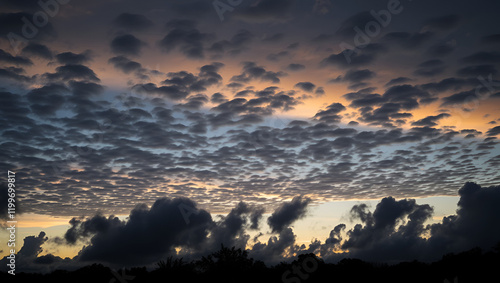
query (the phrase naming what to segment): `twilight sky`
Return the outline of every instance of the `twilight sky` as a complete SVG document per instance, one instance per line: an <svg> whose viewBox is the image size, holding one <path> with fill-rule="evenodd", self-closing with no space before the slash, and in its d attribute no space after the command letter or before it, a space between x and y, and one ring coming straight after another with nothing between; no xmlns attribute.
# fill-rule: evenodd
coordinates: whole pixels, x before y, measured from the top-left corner
<svg viewBox="0 0 500 283"><path fill-rule="evenodd" d="M149 264L169 254L200 255L220 247L220 243L251 249L256 258L267 258L271 263L303 251L312 251L332 260L345 253L371 260L401 260L405 258L434 259L442 253L500 241L498 224L500 193L500 146L497 138L500 133L500 33L498 22L499 3L492 1L396 1L284 0L210 1L206 0L88 1L20 1L10 0L0 3L0 168L17 172L20 235L25 236L26 269L38 270L37 261L70 267L82 262L102 261L111 264ZM135 246L140 226L153 235L145 247ZM139 259L128 256L135 250L150 250ZM6 200L1 196L3 220ZM3 228L0 237L8 236Z"/></svg>

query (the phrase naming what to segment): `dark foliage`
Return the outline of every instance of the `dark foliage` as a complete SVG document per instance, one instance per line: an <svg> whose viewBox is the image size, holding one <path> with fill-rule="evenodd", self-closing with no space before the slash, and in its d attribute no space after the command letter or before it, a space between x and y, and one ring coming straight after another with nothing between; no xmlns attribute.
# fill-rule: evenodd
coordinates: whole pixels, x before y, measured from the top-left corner
<svg viewBox="0 0 500 283"><path fill-rule="evenodd" d="M447 254L439 261L431 263L414 262L402 262L394 265L367 262L357 259L346 258L335 264L327 263L313 254L301 254L291 263L284 262L272 267L266 267L263 262L254 260L248 257L247 251L222 246L220 250L196 261L186 262L181 258L170 257L157 263L157 268L149 272L145 267L139 268L121 269L117 271L111 269L100 264L95 264L72 271L57 270L49 274L39 274L19 273L13 276L4 272L0 273L0 282L49 282L53 283L66 282L94 282L120 282L124 283L145 282L272 282L308 283L319 282L419 282L453 283L480 282L496 282L498 277L497 270L500 265L500 243L490 251L485 252L478 248L457 254Z"/></svg>

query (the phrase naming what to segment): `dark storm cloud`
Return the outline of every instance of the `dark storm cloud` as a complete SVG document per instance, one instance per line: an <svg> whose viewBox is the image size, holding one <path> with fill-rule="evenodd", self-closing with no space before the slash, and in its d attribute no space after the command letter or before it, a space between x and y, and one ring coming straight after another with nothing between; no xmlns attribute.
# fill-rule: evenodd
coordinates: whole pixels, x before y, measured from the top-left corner
<svg viewBox="0 0 500 283"><path fill-rule="evenodd" d="M434 209L426 204L417 204L414 199L407 199L397 200L392 197L383 198L377 205L374 212L370 212L366 204L358 204L352 207L351 212L352 220L360 220L362 224L356 224L351 230L347 231L347 238L343 241L340 232L346 226L342 224L337 225L323 244L319 241L312 242L309 247L309 251L318 251L326 261L337 261L343 257L354 257L366 260L380 262L389 262L411 260L434 261L440 258L445 254L460 252L476 247L488 250L495 246L500 239L500 229L494 224L498 215L496 205L500 196L500 186L484 187L468 182L459 191L460 198L456 215L447 216L439 223L424 225L425 221L430 220ZM329 251L329 241L337 245L336 251L349 250L339 257ZM406 150L404 154L410 153Z"/></svg>
<svg viewBox="0 0 500 283"><path fill-rule="evenodd" d="M325 34L323 33L311 38L311 42L320 43L322 43L332 41L332 39L335 37L331 34Z"/></svg>
<svg viewBox="0 0 500 283"><path fill-rule="evenodd" d="M428 116L425 118L419 120L412 123L412 126L426 126L430 127L437 126L437 121L444 118L450 117L452 115L445 113L441 113L441 114L433 116Z"/></svg>
<svg viewBox="0 0 500 283"><path fill-rule="evenodd" d="M283 203L268 219L268 223L271 228L273 232L281 232L295 221L304 217L307 211L307 207L311 200L312 199L301 197L294 197L291 202Z"/></svg>
<svg viewBox="0 0 500 283"><path fill-rule="evenodd" d="M487 135L490 136L495 136L500 134L500 126L495 126L497 127L492 128L487 131Z"/></svg>
<svg viewBox="0 0 500 283"><path fill-rule="evenodd" d="M57 67L55 73L47 73L43 74L43 77L51 81L55 81L62 80L64 81L76 79L81 79L91 81L95 81L97 82L101 80L97 76L93 70L88 67L83 65L72 64L70 65L66 65Z"/></svg>
<svg viewBox="0 0 500 283"><path fill-rule="evenodd" d="M346 226L345 224L340 224L336 226L335 226L333 230L331 230L331 231L328 238L325 240L325 244L326 244L335 248L339 247L342 241L341 231L345 230Z"/></svg>
<svg viewBox="0 0 500 283"><path fill-rule="evenodd" d="M116 37L112 40L110 45L112 50L114 54L128 55L132 55L136 56L140 54L142 47L147 45L139 39L134 36L130 34L126 34L122 35Z"/></svg>
<svg viewBox="0 0 500 283"><path fill-rule="evenodd" d="M53 56L53 52L46 46L42 44L34 43L30 43L25 47L23 48L21 54L31 56L42 58L48 60L52 60Z"/></svg>
<svg viewBox="0 0 500 283"><path fill-rule="evenodd" d="M432 18L428 20L424 23L425 28L432 29L436 29L445 30L450 29L456 27L460 20L459 16L455 14L450 14L452 15L448 15L439 17Z"/></svg>
<svg viewBox="0 0 500 283"><path fill-rule="evenodd" d="M237 248L245 249L250 236L246 235L246 229L257 229L260 220L264 211L260 208L248 206L246 203L240 202L222 219L216 223L215 227L212 228L207 248L210 250L217 250L222 243L225 246L234 246Z"/></svg>
<svg viewBox="0 0 500 283"><path fill-rule="evenodd" d="M214 62L214 63L202 66L197 76L193 74L185 71L175 72L171 72L167 74L167 79L161 82L164 85L159 87L152 83L142 84L138 84L133 87L133 89L140 92L158 94L173 100L180 100L185 98L192 92L199 92L207 90L208 87L219 84L222 80L222 76L217 72L224 66L222 63ZM132 64L131 66L134 70L138 68L137 64ZM118 58L120 60L113 60L113 63L118 63L118 61L126 61ZM198 102L193 102L197 104L200 102L198 98Z"/></svg>
<svg viewBox="0 0 500 283"><path fill-rule="evenodd" d="M382 39L384 41L389 45L396 44L403 48L408 49L414 49L419 47L423 44L431 39L434 33L428 32L417 32L413 33L407 32L390 32L385 35Z"/></svg>
<svg viewBox="0 0 500 283"><path fill-rule="evenodd" d="M356 35L356 28L365 27L368 22L373 21L373 17L368 11L364 11L353 15L343 21L338 29L335 33L335 35L339 36L345 40L351 41Z"/></svg>
<svg viewBox="0 0 500 283"><path fill-rule="evenodd" d="M432 59L424 62L418 65L418 69L414 71L414 74L418 76L428 77L432 77L437 75L441 73L445 70L444 62L438 59Z"/></svg>
<svg viewBox="0 0 500 283"><path fill-rule="evenodd" d="M220 70L224 65L223 63L217 62L213 62L215 63L208 64L201 67L198 75L200 78L200 82L197 83L203 87L206 87L218 84L222 82L222 76L218 73Z"/></svg>
<svg viewBox="0 0 500 283"><path fill-rule="evenodd" d="M351 102L350 106L353 107L359 108L360 107L371 107L379 105L380 105L388 100L382 96L382 95L368 91L361 90L357 92L348 93L342 96L346 98L346 99L351 100Z"/></svg>
<svg viewBox="0 0 500 283"><path fill-rule="evenodd" d="M40 232L38 236L37 237L33 236L29 236L25 238L24 237L24 242L23 246L19 251L18 255L28 258L34 258L44 250L40 247L48 240L48 238L44 236L47 235L43 232Z"/></svg>
<svg viewBox="0 0 500 283"><path fill-rule="evenodd" d="M405 258L418 258L418 249L419 243L423 241L420 237L425 230L423 223L432 216L433 210L429 205L419 205L412 199L404 199L398 201L391 197L388 197L381 200L377 205L373 214L367 210L366 206L360 205L354 206L351 212L355 217L361 220L364 225L360 224L356 224L353 229L347 231L348 239L342 245L342 249L349 249L349 255L367 260L383 261L388 260L405 260ZM408 222L397 227L398 222L402 221L408 217Z"/></svg>
<svg viewBox="0 0 500 283"><path fill-rule="evenodd" d="M164 52L170 52L177 48L189 58L196 59L200 59L204 58L204 52L205 46L209 40L213 38L212 35L200 32L196 27L197 25L196 21L186 20L171 20L165 25L169 33L158 43Z"/></svg>
<svg viewBox="0 0 500 283"><path fill-rule="evenodd" d="M473 136L478 135L483 133L474 129L465 129L460 131L461 134L473 135L475 135Z"/></svg>
<svg viewBox="0 0 500 283"><path fill-rule="evenodd" d="M275 61L275 62L279 61L283 58L291 57L289 51L285 51L287 50L276 53L272 53L267 56L266 59L270 61Z"/></svg>
<svg viewBox="0 0 500 283"><path fill-rule="evenodd" d="M30 13L22 12L16 13L0 13L0 37L5 38L10 40L9 35L13 38L14 48L19 48L21 44L27 43L27 37L31 40L35 39L40 40L50 39L56 37L57 34L53 26L50 21L41 27L36 27L33 23L33 19L34 15ZM27 21L30 24L26 24Z"/></svg>
<svg viewBox="0 0 500 283"><path fill-rule="evenodd" d="M300 82L296 84L295 84L294 88L295 87L307 92L313 92L316 87L316 85L310 82Z"/></svg>
<svg viewBox="0 0 500 283"><path fill-rule="evenodd" d="M286 111L293 109L293 107L299 103L294 97L282 91L278 91L277 87L269 87L263 90L255 92L257 97L252 99L237 98L220 104L211 109L219 113L216 115L209 115L212 126L217 127L225 125L229 125L243 123L257 123L262 121L264 116L268 116L272 114L276 108ZM236 118L240 118L240 120L233 120Z"/></svg>
<svg viewBox="0 0 500 283"><path fill-rule="evenodd" d="M354 83L362 81L371 79L372 78L376 75L375 73L367 69L362 69L364 70L349 70L345 75L343 78L343 79Z"/></svg>
<svg viewBox="0 0 500 283"><path fill-rule="evenodd" d="M446 106L462 104L477 100L480 98L476 92L475 90L467 90L469 91L464 91L442 98L442 102L441 106Z"/></svg>
<svg viewBox="0 0 500 283"><path fill-rule="evenodd" d="M31 110L36 114L41 116L52 115L62 106L65 100L64 94L69 91L67 88L61 85L53 84L54 85L49 85L39 88L31 90L27 95L28 101L32 103L30 106Z"/></svg>
<svg viewBox="0 0 500 283"><path fill-rule="evenodd" d="M289 64L286 68L287 70L292 71L297 71L304 70L305 68L305 66L301 64L296 63L293 63Z"/></svg>
<svg viewBox="0 0 500 283"><path fill-rule="evenodd" d="M40 8L38 1L32 0L23 0L19 1L13 0L4 0L6 1L2 1L1 7L9 9L21 10L25 10L32 11Z"/></svg>
<svg viewBox="0 0 500 283"><path fill-rule="evenodd" d="M485 36L484 35L481 39L481 42L484 44L496 44L500 43L500 34L493 34Z"/></svg>
<svg viewBox="0 0 500 283"><path fill-rule="evenodd" d="M61 257L54 256L51 254L40 256L43 251L42 245L44 245L48 241L48 237L46 237L46 233L42 231L36 236L29 236L25 237L23 241L23 245L16 255L16 269L21 269L25 272L45 272L55 269L51 264L62 261ZM0 262L1 265L6 265L11 261L5 256ZM67 258L66 262L70 262L69 258Z"/></svg>
<svg viewBox="0 0 500 283"><path fill-rule="evenodd" d="M376 109L372 109L371 107L367 107L361 110L362 117L360 119L365 122L375 125L381 125L385 127L395 127L393 123L400 124L404 124L405 120L404 119L412 117L411 113L404 112L400 112L402 109L401 105L397 103L385 103L380 107Z"/></svg>
<svg viewBox="0 0 500 283"><path fill-rule="evenodd" d="M124 56L119 56L111 58L107 61L111 64L113 64L114 67L122 71L127 74L128 74L132 72L138 71L142 69L142 65L139 63L131 60Z"/></svg>
<svg viewBox="0 0 500 283"><path fill-rule="evenodd" d="M208 15L210 15L213 9L213 3L208 1L200 0L185 0L187 1L169 3L172 9L176 15L183 15L187 17L194 18L199 18Z"/></svg>
<svg viewBox="0 0 500 283"><path fill-rule="evenodd" d="M476 132L459 133L461 128L433 128L446 114L411 119L413 109L429 110L424 105L443 97L473 88L479 84L477 77L471 76L446 79L436 68L446 67L449 74L467 65L496 64L494 45L481 45L484 51L474 49L473 42L482 35L493 33L487 28L465 39L472 44L462 44L466 33L456 29L455 21L440 17L425 22L426 16L417 17L408 9L404 15L397 16L385 32L400 31L404 34L390 46L380 38L372 38L374 43L338 54L334 40L353 40L354 26L362 27L374 18L369 13L347 24L335 35L324 36L329 42L294 43L308 34L333 32L344 18L337 8L328 16L315 15L311 10L313 2L271 13L284 15L279 21L297 16L297 21L259 25L241 23L238 13L264 6L265 1L245 2L226 15L231 22L219 23L211 1L185 1L170 2L164 10L151 10L148 4L131 8L128 1L108 17L91 17L90 26L105 27L115 18L111 31L72 32L84 10L95 16L101 11L114 11L105 4L100 11L84 4L81 10L69 9L53 20L64 34L75 34L62 44L34 40L68 56L56 56L61 65L86 65L90 56L78 56L95 36L112 34L107 43L92 45L92 57L100 60L86 66L95 73L95 78L103 76L102 62L108 60L113 74L124 72L118 79L129 85L139 84L130 91L101 85L87 72L87 76L74 75L71 70L61 69L53 77L60 87L40 91L44 77L34 74L47 62L38 59L35 50L17 53L43 65L32 68L5 67L0 73L5 88L31 82L37 85L0 96L2 148L6 160L16 160L23 175L29 211L42 214L89 215L98 209L111 213L126 213L137 203L152 203L166 192L172 197L184 195L215 211L230 211L234 206L228 203L228 195L238 199L264 203L268 208L276 208L276 202L263 196L262 192L288 199L301 194L314 196L319 192L326 201L336 198L422 197L429 195L454 195L453 185L475 178L491 183L499 178L492 155L499 142ZM156 77L133 57L120 55L106 56L111 39L120 34L130 33L144 41L153 42L164 39L160 45L169 63L174 56L219 60L234 69L237 58L254 61L240 72L210 64L197 69L191 64L185 69L169 64ZM336 104L336 87L329 87L330 107L313 111L316 116L290 123L283 113L309 97L326 92L319 85L324 77L316 76L315 64L326 58L323 65L331 66L334 73L343 67L342 78L353 92L345 95L351 108ZM247 241L246 229L254 224L253 214L238 206L229 215L211 224L218 240L207 240L205 247L215 247L220 243L242 245ZM298 251L292 229L283 229L281 233L255 245L254 249L279 262L283 253ZM304 96L298 88L292 91L266 87L281 81L287 70L303 70L305 65L311 70L302 79L286 78L287 86L307 81L316 86ZM183 15L193 20L171 21L159 37L149 26L149 20L138 14L147 15L159 25L172 19L170 14ZM345 237L341 226L333 225L326 245L339 248ZM411 44L420 42L420 53L405 51L405 40ZM428 40L419 38L427 29L437 34ZM416 68L419 75L439 75L435 77L397 77L411 75ZM262 62L269 53L280 62ZM377 250L384 255L384 245L392 247L389 239ZM342 121L353 125L360 122L355 128L343 128ZM383 8L357 5L356 10ZM388 73L386 67L390 65L400 73ZM408 23L423 20L424 28ZM132 17L113 17L128 11ZM488 121L497 120L493 113L488 113ZM58 261L48 256L38 261ZM106 234L115 228L89 235ZM419 127L406 129L412 121ZM463 141L463 136L472 134L476 136ZM438 10L428 15L446 15ZM470 58L462 66L460 57ZM61 66L49 64L49 70ZM386 81L390 81L386 87L378 88ZM391 54L381 54L390 47ZM426 54L427 47L436 50ZM447 64L438 64L437 57ZM53 167L62 168L55 174ZM276 21L268 15L266 21ZM404 237L390 239L396 242Z"/></svg>
<svg viewBox="0 0 500 283"><path fill-rule="evenodd" d="M437 57L441 57L446 56L452 53L457 47L455 42L453 41L448 41L450 42L441 43L430 46L427 50L427 52L430 56Z"/></svg>
<svg viewBox="0 0 500 283"><path fill-rule="evenodd" d="M123 221L113 216L106 217L99 214L87 219L79 218L73 218L70 222L71 226L64 235L64 241L68 244L73 244L90 239L90 245L85 246L74 259L79 262L93 261L124 265L154 263L163 257L177 253L173 250L180 247L196 254L204 254L218 250L221 245L245 248L249 237L245 230L257 229L264 210L259 207L240 202L225 216L214 222L207 211L197 208L196 203L187 198L160 198L149 208L143 204L138 206L131 211L127 221ZM152 232L145 237L144 232ZM145 247L143 240L147 242ZM57 238L56 243L61 241Z"/></svg>
<svg viewBox="0 0 500 283"><path fill-rule="evenodd" d="M460 198L456 215L447 216L443 218L441 223L434 224L430 225L431 236L428 240L428 244L430 248L435 249L436 256L443 252L456 252L478 247L485 249L490 249L493 245L497 244L500 238L500 230L498 225L491 224L499 221L500 214L498 210L498 203L500 200L500 186L483 187L471 182L467 182L459 191Z"/></svg>
<svg viewBox="0 0 500 283"><path fill-rule="evenodd" d="M287 75L286 73L279 71L278 72L268 71L263 67L258 65L254 62L243 62L243 69L241 75L236 75L231 78L231 81L239 82L243 83L247 83L255 79L259 79L263 81L269 81L273 83L279 83L280 79L279 78Z"/></svg>
<svg viewBox="0 0 500 283"><path fill-rule="evenodd" d="M207 236L207 231L212 222L210 214L206 211L197 209L195 203L188 199L182 198L168 199L164 198L158 200L149 208L144 205L136 207L131 213L127 222L121 222L115 218L95 220L91 219L79 224L87 227L76 229L75 233L92 233L91 244L83 248L77 259L81 261L99 261L124 264L142 264L157 261L167 254L172 253L175 246L189 246L194 248L199 247L203 244ZM185 222L187 214L189 222Z"/></svg>
<svg viewBox="0 0 500 283"><path fill-rule="evenodd" d="M215 63L205 65L201 67L199 72L197 76L191 73L183 71L177 72L171 72L167 74L167 79L161 83L168 86L175 87L185 90L187 92L196 91L194 92L206 91L208 87L222 83L222 76L218 73L224 64L217 62L213 62Z"/></svg>
<svg viewBox="0 0 500 283"><path fill-rule="evenodd" d="M321 96L325 94L325 91L323 87L317 87L314 93L318 96Z"/></svg>
<svg viewBox="0 0 500 283"><path fill-rule="evenodd" d="M296 237L289 225L304 216L310 200L306 198L296 197L290 202L279 206L267 220L274 232L280 233L262 244L258 239L262 234L256 237L249 251L251 257L262 260L269 264L274 264L292 257L295 253L318 252L327 263L347 257L377 262L393 262L413 260L434 261L446 254L460 252L476 247L488 250L498 243L500 236L500 229L494 224L500 221L497 204L500 199L500 186L483 187L469 181L459 191L460 198L456 215L445 216L441 222L425 225L435 210L427 204L417 204L415 199L397 199L390 197L382 198L372 213L366 204L355 204L350 211L351 220L361 222L348 231L344 237L345 224L337 224L323 243L319 240L312 241L308 247L296 245ZM153 263L164 257L177 254L173 248L181 248L180 254L190 257L204 255L219 249L220 244L244 248L250 238L246 230L255 229L264 210L241 202L218 221L213 221L207 211L198 208L195 202L186 198L160 198L149 208L145 205L139 205L131 211L127 221L122 221L113 216L106 217L99 215L85 219L73 218L65 236L66 243L75 243L81 240L90 239L90 244L85 246L73 260L71 264L95 262L124 266ZM39 256L43 250L41 246L49 240L42 231L38 236L25 237L23 246L17 255L25 268L40 268L37 264L62 262L61 258L51 255ZM59 239L53 241L60 244Z"/></svg>
<svg viewBox="0 0 500 283"><path fill-rule="evenodd" d="M295 0L262 0L253 5L248 6L238 10L233 13L235 18L250 22L262 23L263 22L283 22L291 19L291 9L295 6L296 2Z"/></svg>
<svg viewBox="0 0 500 283"><path fill-rule="evenodd" d="M153 26L154 25L152 21L147 18L146 16L139 14L125 13L123 13L119 15L113 20L113 24L114 24L118 27L122 28L126 30L135 31L142 31L147 29Z"/></svg>
<svg viewBox="0 0 500 283"><path fill-rule="evenodd" d="M104 87L102 85L90 82L70 81L69 84L70 87L72 92L75 96L82 97L86 97L94 95L98 95L104 91Z"/></svg>
<svg viewBox="0 0 500 283"><path fill-rule="evenodd" d="M219 55L223 54L227 52L231 55L236 55L240 53L244 50L248 48L248 46L256 36L248 30L242 29L232 36L231 39L218 41L212 44L208 51L212 52Z"/></svg>
<svg viewBox="0 0 500 283"><path fill-rule="evenodd" d="M265 211L262 207L254 207L251 209L250 220L250 224L251 224L249 228L253 230L256 230L260 228L260 221Z"/></svg>
<svg viewBox="0 0 500 283"><path fill-rule="evenodd" d="M139 92L157 94L161 95L173 100L178 100L186 98L189 94L189 91L183 87L175 86L176 85L166 86L162 86L158 87L154 84L153 83L150 83L146 84L139 84L135 85L132 89Z"/></svg>
<svg viewBox="0 0 500 283"><path fill-rule="evenodd" d="M0 78L4 78L8 80L13 80L18 82L22 82L26 83L31 81L31 78L22 74L25 73L24 69L20 68L10 67L6 67L8 68L0 68Z"/></svg>
<svg viewBox="0 0 500 283"><path fill-rule="evenodd" d="M0 92L0 118L2 125L2 129L12 129L12 127L6 126L10 123L15 123L20 126L30 127L34 125L34 121L30 118L28 116L31 112L21 95L16 94L8 92ZM6 133L4 132L2 137L6 138ZM8 144L3 143L4 147ZM19 133L17 132L11 132L14 133ZM6 131L7 133L10 131Z"/></svg>
<svg viewBox="0 0 500 283"><path fill-rule="evenodd" d="M196 110L203 106L203 105L209 101L208 97L206 95L200 94L196 94L198 95L189 96L191 97L186 98L187 102L183 104L178 104L175 106L179 107L192 110Z"/></svg>
<svg viewBox="0 0 500 283"><path fill-rule="evenodd" d="M33 65L33 62L28 58L20 56L14 56L9 53L4 51L5 50L0 49L0 62L6 63L7 64L11 64L19 66L29 66Z"/></svg>
<svg viewBox="0 0 500 283"><path fill-rule="evenodd" d="M287 47L288 50L296 50L300 45L300 43L299 42L296 42L289 44Z"/></svg>
<svg viewBox="0 0 500 283"><path fill-rule="evenodd" d="M83 219L72 218L68 223L72 226L64 233L64 239L68 244L72 245L76 244L78 240L83 239L98 233L106 233L110 228L122 225L122 223L117 217L111 216L107 218L101 215L96 215L91 218L85 220Z"/></svg>
<svg viewBox="0 0 500 283"><path fill-rule="evenodd" d="M352 84L348 87L351 89L356 89L361 88L366 86L367 85L363 81L369 80L376 76L376 73L371 71L367 69L362 69L364 70L351 70L347 71L345 75L341 77L341 75L334 79L329 80L330 83L347 82L351 83Z"/></svg>
<svg viewBox="0 0 500 283"><path fill-rule="evenodd" d="M457 74L461 76L465 76L476 77L481 76L486 77L490 75L491 74L495 75L497 72L497 70L494 65L486 64L484 65L477 65L465 67L458 70L457 69Z"/></svg>
<svg viewBox="0 0 500 283"><path fill-rule="evenodd" d="M285 34L283 33L276 33L271 35L266 35L260 40L263 42L278 42L282 41L283 38L285 38Z"/></svg>
<svg viewBox="0 0 500 283"><path fill-rule="evenodd" d="M444 69L443 67L433 67L431 68L420 68L416 70L415 70L414 74L418 76L427 77L433 77L443 73Z"/></svg>
<svg viewBox="0 0 500 283"><path fill-rule="evenodd" d="M436 99L426 91L422 90L417 87L410 85L406 84L404 85L399 85L390 87L384 94L383 97L389 100L387 101L400 103L402 108L406 110L410 110L418 107L419 103L424 104L434 101Z"/></svg>
<svg viewBox="0 0 500 283"><path fill-rule="evenodd" d="M500 52L490 52L480 51L482 52L477 52L468 56L462 58L461 61L465 63L496 63L500 62Z"/></svg>
<svg viewBox="0 0 500 283"><path fill-rule="evenodd" d="M320 66L335 66L343 68L365 66L373 62L380 53L381 53L387 50L383 45L375 43L371 43L363 46L359 46L356 50L347 49L337 54L332 54L321 61Z"/></svg>
<svg viewBox="0 0 500 283"><path fill-rule="evenodd" d="M65 86L57 84L51 84L35 89L31 90L27 95L28 100L31 104L30 106L33 112L38 115L42 116L49 115L53 115L63 104L65 100L64 94L70 91Z"/></svg>
<svg viewBox="0 0 500 283"><path fill-rule="evenodd" d="M500 92L496 92L498 93L493 93L489 96L492 98L500 98Z"/></svg>
<svg viewBox="0 0 500 283"><path fill-rule="evenodd" d="M252 248L250 252L254 258L268 262L271 264L278 264L284 257L288 257L291 255L285 255L287 249L289 249L292 254L295 251L300 251L300 248L295 244L296 240L296 237L291 228L285 228L279 232L278 237L272 235L266 243L259 242L252 246Z"/></svg>
<svg viewBox="0 0 500 283"><path fill-rule="evenodd" d="M390 86L404 84L412 81L412 79L405 77L397 77L399 78L391 79L388 83L387 82L385 86Z"/></svg>
<svg viewBox="0 0 500 283"><path fill-rule="evenodd" d="M65 65L70 64L74 65L83 64L88 62L92 59L91 54L92 53L88 50L86 51L81 53L65 52L57 54L56 57L57 61L61 64Z"/></svg>
<svg viewBox="0 0 500 283"><path fill-rule="evenodd" d="M338 123L341 121L342 117L338 114L341 112L346 110L345 106L344 106L340 103L334 103L330 105L329 105L326 110L319 111L314 117L314 118L319 120L320 121L328 123Z"/></svg>
<svg viewBox="0 0 500 283"><path fill-rule="evenodd" d="M445 92L450 90L457 91L465 87L471 87L477 85L477 80L473 79L466 79L456 78L450 77L452 78L447 78L442 80L438 82L433 82L424 84L420 86L423 90L439 93Z"/></svg>
<svg viewBox="0 0 500 283"><path fill-rule="evenodd" d="M383 95L372 93L370 89L362 90L355 93L348 93L343 96L351 101L351 107L360 107L361 120L371 124L380 125L394 128L394 124L398 125L406 123L405 119L412 117L412 113L402 112L404 110L410 110L418 108L420 104L426 104L437 100L431 94L414 86L405 84L407 85L398 85L390 87ZM375 109L374 106L381 106Z"/></svg>
<svg viewBox="0 0 500 283"><path fill-rule="evenodd" d="M211 97L210 101L213 103L215 103L220 104L228 101L227 99L223 94L219 93L214 93Z"/></svg>

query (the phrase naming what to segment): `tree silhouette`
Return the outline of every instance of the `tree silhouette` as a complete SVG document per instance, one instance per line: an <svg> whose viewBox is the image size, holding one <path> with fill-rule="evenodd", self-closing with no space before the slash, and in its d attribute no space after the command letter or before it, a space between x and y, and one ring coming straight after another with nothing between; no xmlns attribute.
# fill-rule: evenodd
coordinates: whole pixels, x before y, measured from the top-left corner
<svg viewBox="0 0 500 283"><path fill-rule="evenodd" d="M365 262L359 259L349 258L344 259L335 264L325 262L314 254L301 254L290 263L282 262L274 266L267 266L261 261L257 261L249 257L248 251L240 249L225 247L221 244L221 249L195 261L187 262L180 258L176 258L172 256L158 262L154 270L149 271L144 267L127 268L115 271L101 264L94 264L72 271L57 270L49 274L27 273L18 272L15 277L5 272L0 272L0 282L49 282L53 283L82 282L118 282L123 283L148 282L198 282L203 281L212 282L250 282L254 283L281 282L309 283L320 282L355 282L414 283L429 282L433 283L454 282L466 283L471 282L498 282L497 270L500 265L500 243L492 249L485 252L478 248L456 254L446 254L441 260L431 263L425 263L416 261L406 262L391 265L387 264Z"/></svg>
<svg viewBox="0 0 500 283"><path fill-rule="evenodd" d="M169 256L166 262L162 260L161 260L157 263L158 267L158 269L163 270L169 270L178 269L182 267L184 265L183 258L177 259L173 259L173 256Z"/></svg>

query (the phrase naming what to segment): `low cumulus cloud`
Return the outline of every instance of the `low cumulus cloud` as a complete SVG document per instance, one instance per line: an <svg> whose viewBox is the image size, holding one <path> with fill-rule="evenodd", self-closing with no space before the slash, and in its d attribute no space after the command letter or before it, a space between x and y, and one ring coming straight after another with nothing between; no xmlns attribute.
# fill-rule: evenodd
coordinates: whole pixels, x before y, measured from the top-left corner
<svg viewBox="0 0 500 283"><path fill-rule="evenodd" d="M51 242L63 245L86 244L73 259L64 259L50 254L39 256L48 239L43 231L37 236L29 236L24 239L24 245L17 255L25 260L25 267L29 270L50 270L50 266L55 267L72 268L95 262L121 266L150 265L170 255L181 255L187 258L194 258L218 250L221 245L247 249L250 256L272 265L302 253L316 253L328 262L335 262L346 257L378 262L395 262L411 260L434 261L449 253L456 253L476 247L488 250L500 242L500 229L497 224L500 220L500 212L497 205L500 200L500 186L482 187L476 183L468 182L458 192L460 196L456 215L445 216L439 223L427 224L435 210L427 204L417 204L415 199L396 199L392 197L382 198L372 213L364 203L354 205L350 211L351 220L358 223L346 232L346 224L337 224L323 242L315 238L309 245L298 245L291 225L297 220L306 216L307 208L311 202L309 198L298 196L278 207L267 220L272 233L266 242L260 242L261 233L250 242L249 231L258 229L264 208L240 202L229 213L215 221L206 210L200 209L196 203L187 198L160 198L150 207L141 204L132 210L127 220L121 220L113 216L107 217L99 214L89 218L73 218L63 239L55 239Z"/></svg>
<svg viewBox="0 0 500 283"><path fill-rule="evenodd" d="M294 197L291 202L285 203L276 210L268 219L268 223L271 228L273 232L280 232L295 221L299 219L304 217L307 211L307 207L311 200L310 198L302 197Z"/></svg>

